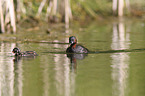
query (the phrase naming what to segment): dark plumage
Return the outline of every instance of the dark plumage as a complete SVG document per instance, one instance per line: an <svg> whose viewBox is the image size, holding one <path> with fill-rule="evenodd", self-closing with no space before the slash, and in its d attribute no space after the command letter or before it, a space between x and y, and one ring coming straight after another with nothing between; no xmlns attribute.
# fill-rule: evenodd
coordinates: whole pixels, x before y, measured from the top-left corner
<svg viewBox="0 0 145 96"><path fill-rule="evenodd" d="M38 54L34 51L29 51L21 52L19 48L15 47L17 48L14 48L12 52L16 55L14 56L37 56Z"/></svg>
<svg viewBox="0 0 145 96"><path fill-rule="evenodd" d="M77 41L75 36L71 36L70 38L69 36L69 43L71 44L70 47L67 48L66 52L69 53L88 53L89 51L89 50L81 45L79 45L78 46Z"/></svg>

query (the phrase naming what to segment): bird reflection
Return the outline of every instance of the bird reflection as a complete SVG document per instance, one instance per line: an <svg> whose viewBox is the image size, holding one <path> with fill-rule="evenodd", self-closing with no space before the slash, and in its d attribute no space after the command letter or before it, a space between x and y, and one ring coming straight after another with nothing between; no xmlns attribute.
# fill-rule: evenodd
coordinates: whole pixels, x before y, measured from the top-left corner
<svg viewBox="0 0 145 96"><path fill-rule="evenodd" d="M16 63L18 63L21 59L22 58L18 56L14 56L13 62Z"/></svg>
<svg viewBox="0 0 145 96"><path fill-rule="evenodd" d="M81 54L71 53L67 53L67 56L70 60L71 65L70 63L70 68L73 72L74 71L77 69L77 60L81 60L85 59L85 57L89 54Z"/></svg>
<svg viewBox="0 0 145 96"><path fill-rule="evenodd" d="M17 63L23 59L24 60L31 60L36 58L36 56L23 57L19 56L14 56L13 62L16 63Z"/></svg>

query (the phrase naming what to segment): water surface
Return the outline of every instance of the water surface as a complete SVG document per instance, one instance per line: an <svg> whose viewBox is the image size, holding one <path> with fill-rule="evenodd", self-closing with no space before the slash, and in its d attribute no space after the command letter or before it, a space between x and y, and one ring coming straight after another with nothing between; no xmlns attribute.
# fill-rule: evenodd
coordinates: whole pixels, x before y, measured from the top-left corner
<svg viewBox="0 0 145 96"><path fill-rule="evenodd" d="M39 43L33 42L29 43L19 42L0 42L0 95L3 96L145 96L145 89L144 84L145 78L144 74L145 70L145 43L145 33L144 31L145 27L144 22L138 20L136 21L127 21L125 20L120 22L102 23L92 22L87 25L76 27L66 31L63 29L60 31L56 31L60 34L55 35L55 36L59 35L59 38L48 38L52 36L46 35L44 31L40 36L45 36L44 40L47 41L51 39L52 42L64 42L62 43L57 43L53 44L49 43ZM89 49L92 53L85 56L80 54L71 58L68 58L64 51L68 46L68 37L71 35L75 35L78 39L78 43L82 44ZM34 58L14 58L11 53L12 49L17 46L23 51L30 50L34 50L40 55ZM122 52L118 51L112 52L109 50L129 50L131 51ZM30 36L31 40L36 40L36 37ZM25 33L27 38L28 34L29 35L35 34L33 33ZM59 32L63 32L62 36ZM41 33L36 33L37 35ZM17 37L18 41L20 39ZM133 49L138 49L137 51Z"/></svg>

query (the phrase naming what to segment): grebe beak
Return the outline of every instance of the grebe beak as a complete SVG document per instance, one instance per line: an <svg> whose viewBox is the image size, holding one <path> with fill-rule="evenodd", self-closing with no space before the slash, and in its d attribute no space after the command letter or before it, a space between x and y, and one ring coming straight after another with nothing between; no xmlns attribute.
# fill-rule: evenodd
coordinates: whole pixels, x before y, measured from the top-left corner
<svg viewBox="0 0 145 96"><path fill-rule="evenodd" d="M75 42L73 41L69 42L72 44Z"/></svg>

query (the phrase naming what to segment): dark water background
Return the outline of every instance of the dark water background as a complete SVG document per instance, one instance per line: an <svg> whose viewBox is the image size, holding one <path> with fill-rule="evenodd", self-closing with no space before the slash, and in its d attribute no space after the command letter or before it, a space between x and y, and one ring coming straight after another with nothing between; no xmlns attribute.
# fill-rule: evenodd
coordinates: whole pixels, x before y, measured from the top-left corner
<svg viewBox="0 0 145 96"><path fill-rule="evenodd" d="M145 24L143 20L124 20L122 21L101 23L95 22L95 21L80 27L75 26L66 31L63 27L60 31L56 29L52 34L55 38L53 38L42 31L42 34L33 32L27 32L24 34L19 34L24 38L28 37L39 41L39 36L43 40L47 41L50 40L53 42L64 42L64 44L58 43L53 44L49 43L23 42L0 42L0 92L1 96L144 96L145 94L145 56ZM68 36L75 35L78 39L78 43L79 43L86 47L92 52L86 56L79 55L72 58L68 58L65 51L68 46ZM34 50L40 55L33 58L22 58L18 59L13 57L11 53L12 49L17 46L23 51ZM118 51L112 52L109 50L128 50L130 51L122 52ZM17 39L20 40L20 38Z"/></svg>

